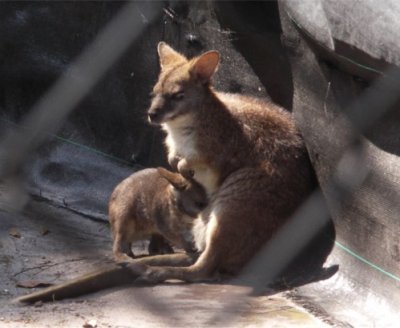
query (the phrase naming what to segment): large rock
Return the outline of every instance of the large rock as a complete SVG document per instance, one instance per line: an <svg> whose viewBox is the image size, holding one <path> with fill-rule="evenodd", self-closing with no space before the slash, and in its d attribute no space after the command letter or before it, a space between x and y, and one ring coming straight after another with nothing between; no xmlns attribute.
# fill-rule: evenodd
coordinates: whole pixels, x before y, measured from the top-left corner
<svg viewBox="0 0 400 328"><path fill-rule="evenodd" d="M345 321L357 326L387 326L394 323L398 314L397 310L400 304L400 267L399 244L400 228L398 222L398 197L400 190L400 130L399 101L389 106L382 101L382 110L387 112L360 137L364 147L364 157L357 167L349 167L350 163L339 167L339 175L351 168L352 175L346 177L350 183L357 173L367 168L367 176L351 196L339 202L337 195L329 187L329 182L337 167L340 157L359 122L353 121L345 114L353 108L354 102L360 100L373 90L379 79L386 78L387 70L400 64L398 44L399 32L397 17L400 13L400 6L394 0L380 3L369 1L289 1L280 2L281 20L292 68L294 90L293 111L304 137L335 223L337 238L331 261L339 264L339 275L328 283L316 286L314 291L321 301L320 305L329 311L337 311ZM364 113L359 119L367 117L373 109L373 101L364 103ZM375 97L390 92L386 89L378 92Z"/></svg>

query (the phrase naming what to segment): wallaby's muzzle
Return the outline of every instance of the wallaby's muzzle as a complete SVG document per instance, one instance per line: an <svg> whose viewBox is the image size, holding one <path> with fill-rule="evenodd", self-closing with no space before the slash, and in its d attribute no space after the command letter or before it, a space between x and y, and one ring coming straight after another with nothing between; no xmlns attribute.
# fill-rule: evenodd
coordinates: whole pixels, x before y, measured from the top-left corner
<svg viewBox="0 0 400 328"><path fill-rule="evenodd" d="M168 103L164 103L161 107L157 101L156 103L152 105L148 111L148 119L151 124L160 124L174 119L180 115L179 111L174 111Z"/></svg>
<svg viewBox="0 0 400 328"><path fill-rule="evenodd" d="M148 119L150 123L155 124L161 124L165 115L166 108L164 99L160 96L158 95L153 98L153 99L150 107L148 111Z"/></svg>
<svg viewBox="0 0 400 328"><path fill-rule="evenodd" d="M161 115L155 110L151 110L151 108L148 112L148 119L150 123L155 124L159 124L161 120L162 115Z"/></svg>

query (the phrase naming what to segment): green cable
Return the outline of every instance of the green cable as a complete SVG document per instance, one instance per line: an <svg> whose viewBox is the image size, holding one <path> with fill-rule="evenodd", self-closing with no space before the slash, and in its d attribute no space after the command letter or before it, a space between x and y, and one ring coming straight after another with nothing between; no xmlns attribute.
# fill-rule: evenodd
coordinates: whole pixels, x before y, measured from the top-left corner
<svg viewBox="0 0 400 328"><path fill-rule="evenodd" d="M107 153L103 152L99 150L86 145L81 144L72 140L61 137L57 135L50 134L50 136L54 137L56 139L61 141L78 147L103 156L114 160L127 165L132 166L132 163L123 159Z"/></svg>
<svg viewBox="0 0 400 328"><path fill-rule="evenodd" d="M310 38L314 40L319 46L323 48L327 51L331 53L333 55L340 58L345 61L349 62L361 68L369 71L375 73L376 73L381 75L385 73L381 71L366 65L360 63L350 58L340 54L336 53L331 49L324 45L318 41L297 21L286 11L286 13L291 21L295 24L294 25L304 33Z"/></svg>
<svg viewBox="0 0 400 328"><path fill-rule="evenodd" d="M121 158L115 156L101 151L97 149L91 147L59 136L54 134L48 134L49 136L66 143L73 145L77 147L103 156L104 157L109 158L116 161L129 166L133 166L134 165L130 162ZM14 122L3 117L0 117L0 120L6 123L16 126L20 127L21 126Z"/></svg>
<svg viewBox="0 0 400 328"><path fill-rule="evenodd" d="M400 282L400 277L397 276L387 271L375 264L369 261L356 253L337 241L335 241L336 246L343 250L357 259L373 268L378 271L391 278L398 282Z"/></svg>
<svg viewBox="0 0 400 328"><path fill-rule="evenodd" d="M398 282L400 282L400 277L388 272L382 268L364 258L340 243L335 241L336 246L343 250L355 258L387 276L393 279ZM339 54L335 54L336 56L357 66L366 70L380 74L384 73L371 67L364 65L353 60L352 59ZM290 19L296 26L310 37L311 37L307 31L287 12L286 12ZM333 52L322 44L317 43L328 51Z"/></svg>

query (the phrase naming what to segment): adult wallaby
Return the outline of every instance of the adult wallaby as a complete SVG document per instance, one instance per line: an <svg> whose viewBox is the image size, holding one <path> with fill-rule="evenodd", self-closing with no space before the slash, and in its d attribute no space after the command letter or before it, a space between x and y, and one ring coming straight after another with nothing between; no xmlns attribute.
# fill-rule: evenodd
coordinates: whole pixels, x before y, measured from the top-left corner
<svg viewBox="0 0 400 328"><path fill-rule="evenodd" d="M196 220L194 232L196 245L201 254L198 260L191 266L184 268L148 268L147 273L150 280L160 281L173 278L188 281L206 279L219 272L236 274L279 229L302 202L313 187L313 175L305 147L290 114L274 104L252 97L213 91L210 81L218 66L220 56L217 51L209 51L198 57L189 60L161 41L158 47L161 69L159 79L153 90L153 100L148 113L150 122L161 126L167 132L166 143L170 164L176 167L182 174L191 175L204 186L211 197L209 205Z"/></svg>
<svg viewBox="0 0 400 328"><path fill-rule="evenodd" d="M179 279L185 281L195 281L213 278L217 274L237 274L246 264L279 230L307 196L314 186L313 174L305 147L290 114L272 103L253 97L217 92L211 87L211 79L217 68L220 57L218 51L210 51L190 60L181 55L162 41L158 46L161 70L160 76L153 90L153 98L148 114L150 122L161 125L167 135L166 140L169 162L185 176L193 176L206 189L210 199L208 205L195 220L193 232L196 246L200 254L198 258L173 254L161 255L156 258L146 258L134 261L123 267L115 268L76 280L72 285L77 288L97 279L99 281L108 274L118 281L118 275L126 277L129 271L133 276L154 282L159 282L170 279ZM64 292L68 284L60 288L53 288L19 300L27 302L45 298L52 294Z"/></svg>

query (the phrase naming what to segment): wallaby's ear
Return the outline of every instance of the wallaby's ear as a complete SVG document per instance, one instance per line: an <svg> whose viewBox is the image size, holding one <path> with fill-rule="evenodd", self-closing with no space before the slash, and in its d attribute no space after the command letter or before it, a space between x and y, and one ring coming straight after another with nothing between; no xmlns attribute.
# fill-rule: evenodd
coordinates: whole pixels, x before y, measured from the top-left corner
<svg viewBox="0 0 400 328"><path fill-rule="evenodd" d="M157 168L159 174L164 178L172 185L177 189L179 190L183 190L187 187L188 183L188 182L181 174L172 172L164 168L160 167Z"/></svg>
<svg viewBox="0 0 400 328"><path fill-rule="evenodd" d="M164 42L159 42L157 47L161 69L165 68L166 66L170 65L175 62L185 60L186 62L186 58L182 55L176 51L166 43Z"/></svg>
<svg viewBox="0 0 400 328"><path fill-rule="evenodd" d="M193 60L193 63L191 68L191 72L195 77L199 78L202 83L206 83L210 81L211 78L216 71L220 60L220 55L218 51L209 51L203 54L197 58Z"/></svg>

